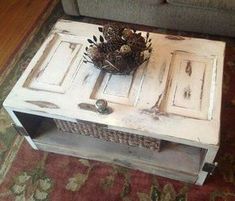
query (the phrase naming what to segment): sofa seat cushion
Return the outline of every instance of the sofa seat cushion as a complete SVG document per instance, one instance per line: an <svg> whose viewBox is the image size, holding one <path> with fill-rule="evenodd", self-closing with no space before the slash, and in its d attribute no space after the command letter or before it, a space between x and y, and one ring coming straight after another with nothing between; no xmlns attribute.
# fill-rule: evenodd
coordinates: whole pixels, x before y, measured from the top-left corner
<svg viewBox="0 0 235 201"><path fill-rule="evenodd" d="M210 9L227 10L231 10L235 11L235 0L167 0L168 3L177 5L182 6L198 7L199 8Z"/></svg>

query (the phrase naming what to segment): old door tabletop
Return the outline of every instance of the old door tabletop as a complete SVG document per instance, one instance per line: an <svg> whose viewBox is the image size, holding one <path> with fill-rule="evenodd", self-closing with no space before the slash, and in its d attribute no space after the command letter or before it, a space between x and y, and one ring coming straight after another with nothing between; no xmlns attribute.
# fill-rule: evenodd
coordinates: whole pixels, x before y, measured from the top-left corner
<svg viewBox="0 0 235 201"><path fill-rule="evenodd" d="M145 136L182 143L199 147L218 146L219 141L222 77L225 43L217 41L160 34L150 33L153 45L153 50L149 61L138 68L134 74L123 76L101 72L92 65L83 63L84 48L90 44L86 41L94 35L100 35L98 25L61 20L56 24L43 44L3 104L7 110L11 110L75 122L79 119L107 125L113 129L135 133ZM106 99L113 112L107 115L103 115L80 107L81 103L94 105L97 99Z"/></svg>
<svg viewBox="0 0 235 201"><path fill-rule="evenodd" d="M4 106L14 122L15 127L35 149L109 162L167 177L201 185L203 184L208 174L213 172L215 165L214 160L219 148L220 136L220 119L222 80L225 43L216 41L178 36L150 33L153 49L149 61L144 63L134 72L129 75L115 75L98 70L90 63L83 63L83 54L89 44L87 39L94 35L99 36L98 25L70 21L60 20L56 24L4 102ZM88 136L94 126L100 131L112 133L114 138L120 133L125 133L132 138L136 136L143 141L151 138L156 145L165 144L160 152L151 149L143 148L141 142L139 147L132 147L127 144L108 142ZM110 111L105 114L100 113L95 106L96 102L101 99L106 99ZM92 129L87 131L88 137L80 134L71 128L79 123L81 127L90 125Z"/></svg>

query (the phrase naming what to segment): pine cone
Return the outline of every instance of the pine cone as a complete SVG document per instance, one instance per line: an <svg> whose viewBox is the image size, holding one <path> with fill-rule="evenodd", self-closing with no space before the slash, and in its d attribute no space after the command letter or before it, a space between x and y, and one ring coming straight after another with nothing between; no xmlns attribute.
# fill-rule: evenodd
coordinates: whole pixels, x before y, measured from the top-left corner
<svg viewBox="0 0 235 201"><path fill-rule="evenodd" d="M120 48L120 52L123 56L127 56L131 54L132 51L130 46L128 45L122 45Z"/></svg>
<svg viewBox="0 0 235 201"><path fill-rule="evenodd" d="M108 24L103 27L103 33L104 37L107 41L114 40L118 40L122 37L121 36L123 29L120 25L116 24L112 23L114 24Z"/></svg>
<svg viewBox="0 0 235 201"><path fill-rule="evenodd" d="M100 52L106 53L115 51L116 49L117 48L113 45L109 43L105 42L106 43L102 43L98 44L98 48Z"/></svg>
<svg viewBox="0 0 235 201"><path fill-rule="evenodd" d="M101 43L98 45L98 47L100 51L105 53L114 52L116 50L120 49L120 48L124 43L125 42L121 39L117 40L111 40L107 42Z"/></svg>
<svg viewBox="0 0 235 201"><path fill-rule="evenodd" d="M133 33L134 35L134 31L132 29L126 28L122 31L122 36L126 41Z"/></svg>
<svg viewBox="0 0 235 201"><path fill-rule="evenodd" d="M132 68L134 69L135 68L142 64L144 61L144 55L140 52L134 52L126 59L128 59L128 63L131 67Z"/></svg>
<svg viewBox="0 0 235 201"><path fill-rule="evenodd" d="M144 51L146 48L146 44L145 39L141 36L140 32L139 34L134 34L130 35L127 41L127 43L131 48L134 51Z"/></svg>

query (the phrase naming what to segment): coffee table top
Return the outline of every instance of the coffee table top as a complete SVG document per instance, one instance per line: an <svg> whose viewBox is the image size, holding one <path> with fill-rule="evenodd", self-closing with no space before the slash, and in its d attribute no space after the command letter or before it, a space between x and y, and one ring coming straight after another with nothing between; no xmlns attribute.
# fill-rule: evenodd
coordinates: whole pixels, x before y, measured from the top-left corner
<svg viewBox="0 0 235 201"><path fill-rule="evenodd" d="M150 33L153 45L153 50L149 61L138 68L136 72L127 76L113 75L101 72L92 65L83 63L83 52L88 44L87 39L95 35L100 35L97 25L70 21L60 20L56 24L8 96L4 103L6 109L10 108L15 111L71 121L84 120L105 124L112 128L158 138L202 147L207 145L215 146L219 145L222 78L225 43L223 42L201 39ZM112 110L110 114L103 115L92 109L97 99L105 99Z"/></svg>

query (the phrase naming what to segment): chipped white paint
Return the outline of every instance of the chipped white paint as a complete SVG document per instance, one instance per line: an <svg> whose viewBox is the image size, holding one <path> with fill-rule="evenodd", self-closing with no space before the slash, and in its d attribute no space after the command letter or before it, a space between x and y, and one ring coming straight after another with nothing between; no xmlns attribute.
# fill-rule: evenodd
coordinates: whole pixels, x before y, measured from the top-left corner
<svg viewBox="0 0 235 201"><path fill-rule="evenodd" d="M104 99L112 103L122 104L125 106L134 106L138 102L139 96L143 82L141 81L144 79L146 66L142 65L136 72L129 75L113 75L109 73L105 74L101 73L99 78L97 80L96 85L93 90L91 97L93 99Z"/></svg>
<svg viewBox="0 0 235 201"><path fill-rule="evenodd" d="M127 76L122 76L106 74L97 69L91 64L83 64L82 59L84 49L88 45L87 38L100 34L96 25L60 20L55 26L3 104L17 126L27 126L27 120L18 121L15 111L24 113L26 119L35 114L31 117L40 120L40 117L56 118L76 122L77 119L105 124L110 128L160 139L192 146L192 150L196 149L198 164L202 165L206 162L213 162L219 146L219 140L221 97L221 93L224 53L225 44L221 42L193 38L169 36L151 33L153 48L152 54L149 61L141 66L135 73ZM111 114L105 115L78 107L78 104L83 103L94 105L97 99L105 98L113 111ZM199 184L203 183L207 175L200 166L196 175L197 179L188 172L182 178L172 170L167 171L162 169L163 175ZM44 150L57 151L48 148L45 135L39 141L32 132L27 139L34 149L38 146ZM152 165L148 166L142 165L146 162L143 156L139 164L134 160L130 162L135 168L156 173ZM72 155L77 155L73 147L64 147L64 153ZM123 161L127 160L126 152L124 152ZM190 164L185 164L186 169L190 168ZM186 149L181 150L183 157ZM202 157L198 157L202 148ZM112 161L111 159L106 157L105 161ZM64 141L59 139L62 147ZM100 159L109 155L97 157ZM92 158L88 153L87 158ZM157 159L160 164L162 159Z"/></svg>
<svg viewBox="0 0 235 201"><path fill-rule="evenodd" d="M26 80L23 86L34 90L40 90L58 93L65 93L65 91L70 84L73 77L78 67L78 62L81 61L81 55L80 51L84 43L84 39L75 37L70 35L60 34L55 33L48 38L48 42L47 46L40 55L38 59L37 63Z"/></svg>
<svg viewBox="0 0 235 201"><path fill-rule="evenodd" d="M211 114L213 113L210 110L214 109L210 105L213 101L214 96L211 96L210 92L213 87L214 89L215 82L211 82L215 76L215 71L216 67L214 64L216 57L200 56L193 54L180 51L176 51L173 55L170 68L169 82L169 86L167 90L168 95L167 96L165 104L165 111L170 113L179 114L184 116L207 120L212 118Z"/></svg>

